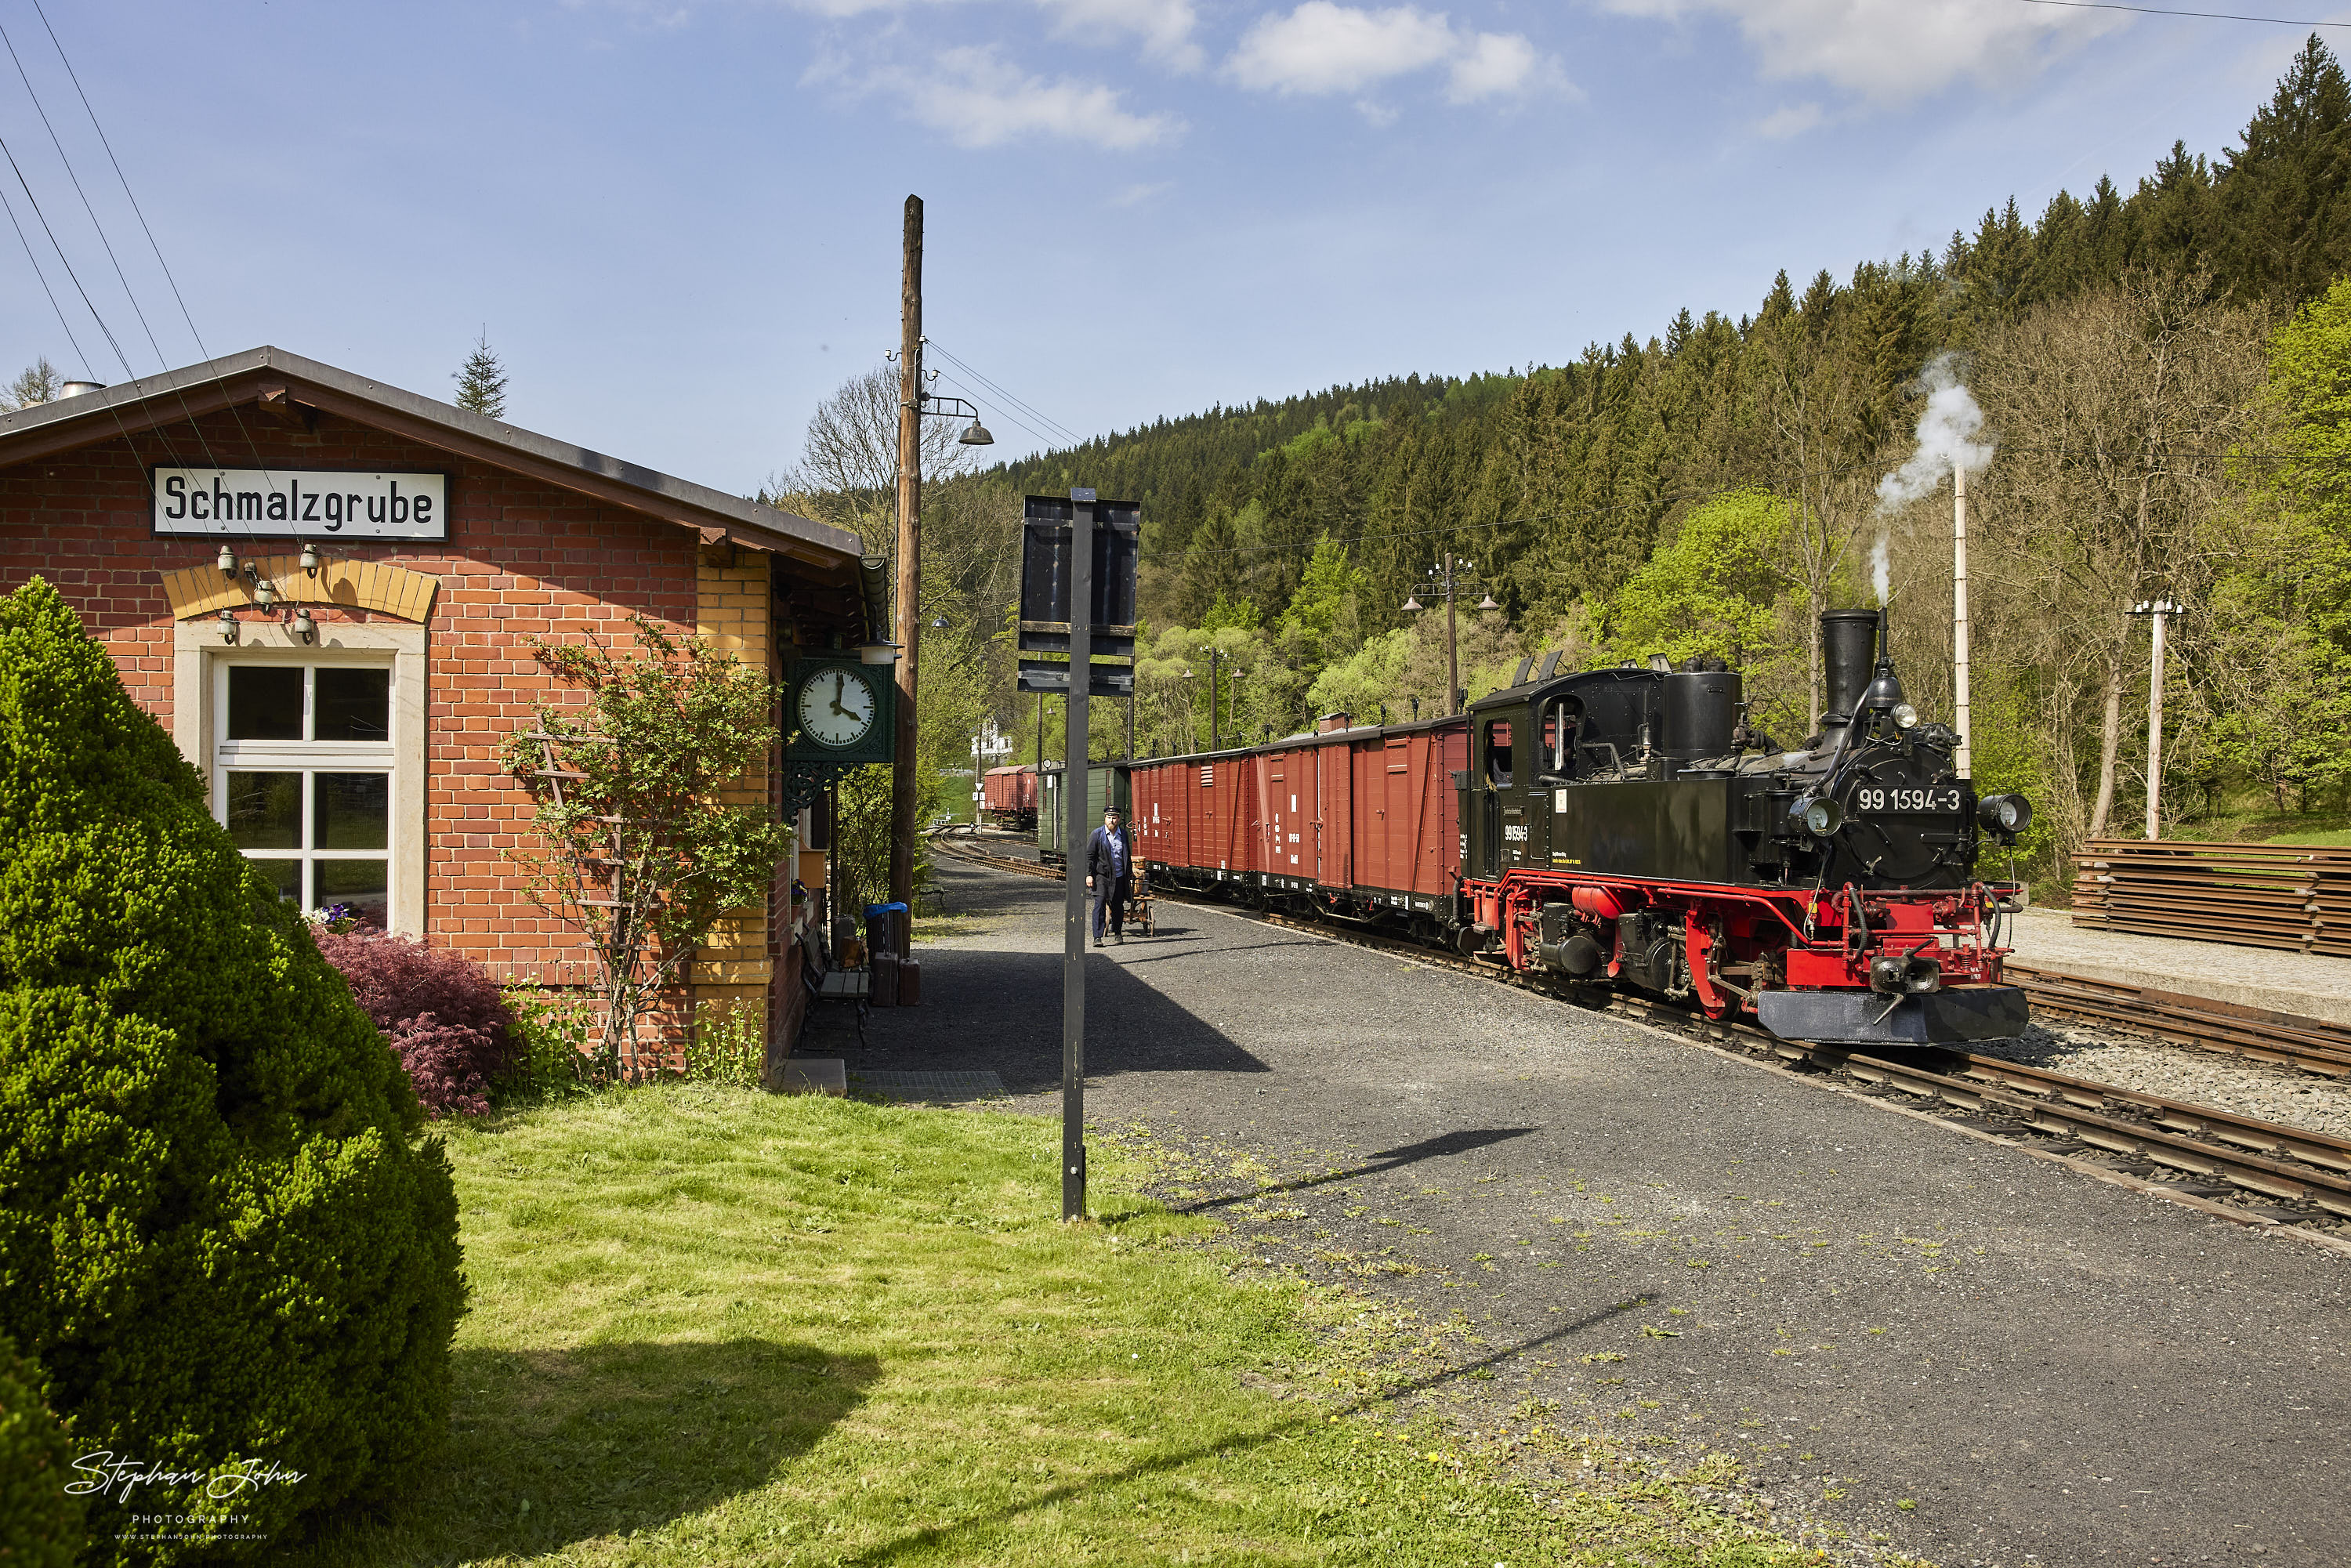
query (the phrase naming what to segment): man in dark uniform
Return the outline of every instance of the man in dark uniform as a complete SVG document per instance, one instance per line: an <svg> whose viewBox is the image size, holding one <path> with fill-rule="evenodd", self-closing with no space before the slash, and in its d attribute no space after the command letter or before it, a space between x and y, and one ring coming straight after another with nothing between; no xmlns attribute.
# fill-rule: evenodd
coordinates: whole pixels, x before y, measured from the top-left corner
<svg viewBox="0 0 2351 1568"><path fill-rule="evenodd" d="M1123 928L1126 906L1132 889L1132 868L1130 850L1123 830L1123 812L1114 805L1105 810L1104 825L1095 830L1089 841L1086 858L1087 887L1093 892L1092 928L1094 946L1103 946L1106 913L1110 933L1123 945Z"/></svg>

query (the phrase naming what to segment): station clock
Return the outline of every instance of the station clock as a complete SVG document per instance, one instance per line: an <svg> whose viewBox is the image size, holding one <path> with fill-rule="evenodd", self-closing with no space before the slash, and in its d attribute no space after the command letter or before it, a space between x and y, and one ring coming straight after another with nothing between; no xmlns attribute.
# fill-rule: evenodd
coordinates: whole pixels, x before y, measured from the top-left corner
<svg viewBox="0 0 2351 1568"><path fill-rule="evenodd" d="M855 661L811 660L800 662L793 676L790 695L791 759L806 763L872 763L891 760L894 748L894 682L889 666L870 666Z"/></svg>

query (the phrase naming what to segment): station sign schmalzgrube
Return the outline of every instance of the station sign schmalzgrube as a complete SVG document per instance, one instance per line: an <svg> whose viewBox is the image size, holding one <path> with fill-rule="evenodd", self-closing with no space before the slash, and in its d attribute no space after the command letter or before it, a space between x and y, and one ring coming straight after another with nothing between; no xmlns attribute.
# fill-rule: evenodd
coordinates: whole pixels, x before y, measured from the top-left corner
<svg viewBox="0 0 2351 1568"><path fill-rule="evenodd" d="M333 470L202 468L158 465L152 471L153 532L159 537L280 537L438 541L447 538L447 475L434 472L396 473Z"/></svg>

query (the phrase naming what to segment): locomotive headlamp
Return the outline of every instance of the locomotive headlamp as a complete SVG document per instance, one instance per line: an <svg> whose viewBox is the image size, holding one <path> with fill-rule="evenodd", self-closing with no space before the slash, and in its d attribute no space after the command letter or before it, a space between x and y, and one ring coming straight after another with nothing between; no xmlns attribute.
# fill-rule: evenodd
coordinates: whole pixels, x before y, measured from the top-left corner
<svg viewBox="0 0 2351 1568"><path fill-rule="evenodd" d="M1917 725L1919 716L1914 706L1906 702L1897 705L1893 708L1892 716L1897 727L1905 731Z"/></svg>
<svg viewBox="0 0 2351 1568"><path fill-rule="evenodd" d="M1791 810L1791 816L1803 831L1816 838L1825 839L1836 833L1843 824L1843 811L1836 802L1828 799L1814 797L1798 802Z"/></svg>
<svg viewBox="0 0 2351 1568"><path fill-rule="evenodd" d="M1989 831L2011 838L2028 829L2033 817L2030 803L2021 795L2004 794L1987 797L1980 802L1977 814L1980 825Z"/></svg>

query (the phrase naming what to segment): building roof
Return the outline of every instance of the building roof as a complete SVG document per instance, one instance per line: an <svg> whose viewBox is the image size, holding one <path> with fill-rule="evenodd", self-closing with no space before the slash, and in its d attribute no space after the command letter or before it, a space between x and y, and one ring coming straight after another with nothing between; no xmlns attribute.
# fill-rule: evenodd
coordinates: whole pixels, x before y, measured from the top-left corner
<svg viewBox="0 0 2351 1568"><path fill-rule="evenodd" d="M850 532L541 434L267 345L193 365L0 415L0 468L248 403L282 414L312 408L509 470L697 530L706 544L725 542L799 560L806 572L858 592L865 579L861 541Z"/></svg>

